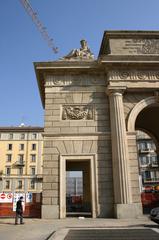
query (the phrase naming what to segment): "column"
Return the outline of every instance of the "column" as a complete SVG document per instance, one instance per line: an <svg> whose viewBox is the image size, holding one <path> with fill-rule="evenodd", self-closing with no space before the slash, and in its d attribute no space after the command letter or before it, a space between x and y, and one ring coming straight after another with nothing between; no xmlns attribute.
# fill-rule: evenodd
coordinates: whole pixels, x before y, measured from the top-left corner
<svg viewBox="0 0 159 240"><path fill-rule="evenodd" d="M122 94L124 90L123 88L121 89L115 89L108 87L107 90L107 94L109 95L110 107L111 134L112 144L112 152L113 174L114 194L115 214L117 218L126 218L130 209L130 206L132 202L131 198L129 174L128 163L128 152L126 132L125 119L124 115L123 98Z"/></svg>

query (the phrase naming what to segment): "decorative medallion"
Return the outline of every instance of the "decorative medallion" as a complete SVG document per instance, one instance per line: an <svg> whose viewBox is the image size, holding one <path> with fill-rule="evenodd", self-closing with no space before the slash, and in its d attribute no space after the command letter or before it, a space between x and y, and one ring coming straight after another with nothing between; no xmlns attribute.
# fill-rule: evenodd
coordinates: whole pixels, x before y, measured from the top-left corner
<svg viewBox="0 0 159 240"><path fill-rule="evenodd" d="M92 120L93 118L93 106L91 105L92 106L88 105L90 106L82 105L83 106L79 105L69 105L65 106L67 105L63 106L62 113L62 120Z"/></svg>

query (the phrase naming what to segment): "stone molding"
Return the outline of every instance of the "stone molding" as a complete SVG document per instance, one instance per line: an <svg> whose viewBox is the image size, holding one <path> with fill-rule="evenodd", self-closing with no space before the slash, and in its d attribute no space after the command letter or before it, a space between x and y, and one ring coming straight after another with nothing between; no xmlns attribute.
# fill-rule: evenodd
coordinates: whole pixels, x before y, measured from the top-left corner
<svg viewBox="0 0 159 240"><path fill-rule="evenodd" d="M80 134L74 135L76 134L70 134L58 135L47 133L44 134L45 140L50 140L50 138L55 140L53 141L69 140L67 141L74 140L92 140L96 141L101 140L110 140L111 138L111 133L109 132L105 133L97 133L96 135L92 134L92 135L87 134L83 135L82 134L78 135Z"/></svg>
<svg viewBox="0 0 159 240"><path fill-rule="evenodd" d="M133 132L126 132L127 139L130 140L136 140L137 134L137 132L135 131Z"/></svg>
<svg viewBox="0 0 159 240"><path fill-rule="evenodd" d="M66 86L79 86L96 85L105 85L106 83L106 81L103 76L99 75L95 76L88 75L84 74L86 75L47 75L45 78L45 87L49 87Z"/></svg>
<svg viewBox="0 0 159 240"><path fill-rule="evenodd" d="M141 81L150 80L154 81L159 80L159 71L110 71L108 74L108 79L111 80L119 80L119 81L123 80L127 80L129 81L134 80Z"/></svg>
<svg viewBox="0 0 159 240"><path fill-rule="evenodd" d="M108 85L106 89L106 93L108 96L115 95L113 96L118 96L123 95L124 91L125 93L126 87L127 86L119 86L115 87L117 86L112 86Z"/></svg>

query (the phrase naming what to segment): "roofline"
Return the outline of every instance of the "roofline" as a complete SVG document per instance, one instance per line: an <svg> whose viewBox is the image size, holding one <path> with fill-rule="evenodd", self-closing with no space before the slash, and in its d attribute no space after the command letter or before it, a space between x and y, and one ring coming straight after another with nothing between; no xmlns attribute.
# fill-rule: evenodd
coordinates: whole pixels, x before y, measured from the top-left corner
<svg viewBox="0 0 159 240"><path fill-rule="evenodd" d="M124 35L122 34L127 35L135 35L136 37L137 33L139 35L144 35L144 36L148 34L150 36L149 34L153 35L152 34L156 36L157 33L159 36L159 30L105 30L104 32L104 36L105 34L109 35L108 34L112 35L116 35L116 33L119 37L120 34Z"/></svg>
<svg viewBox="0 0 159 240"><path fill-rule="evenodd" d="M141 38L145 38L145 37L150 39L156 37L154 38L159 38L159 30L152 30L154 31L148 30L107 30L109 31L104 31L103 37L102 39L101 46L99 51L98 58L101 56L103 50L108 43L109 45L108 40L110 38L118 38L122 37L123 38L127 38L131 37L132 38L136 38L137 36Z"/></svg>

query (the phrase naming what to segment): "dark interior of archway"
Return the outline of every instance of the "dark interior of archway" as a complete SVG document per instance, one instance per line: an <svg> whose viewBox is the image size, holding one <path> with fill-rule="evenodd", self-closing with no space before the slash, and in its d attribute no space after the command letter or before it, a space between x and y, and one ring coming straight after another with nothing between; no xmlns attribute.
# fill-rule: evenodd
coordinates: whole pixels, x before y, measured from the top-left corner
<svg viewBox="0 0 159 240"><path fill-rule="evenodd" d="M152 105L147 107L143 110L141 111L136 120L135 127L137 129L145 130L152 134L158 141L159 143L159 105L155 104L157 105Z"/></svg>

